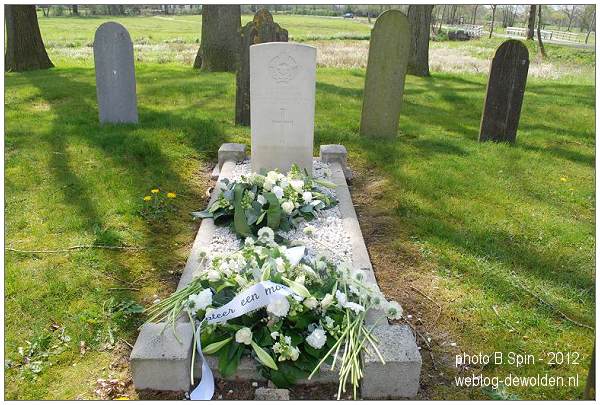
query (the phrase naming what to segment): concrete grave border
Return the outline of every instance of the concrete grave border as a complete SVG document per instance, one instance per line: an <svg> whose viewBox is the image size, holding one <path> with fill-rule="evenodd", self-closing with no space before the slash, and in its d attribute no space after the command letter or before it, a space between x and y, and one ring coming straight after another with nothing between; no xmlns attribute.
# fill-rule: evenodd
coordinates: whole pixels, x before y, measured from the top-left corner
<svg viewBox="0 0 600 405"><path fill-rule="evenodd" d="M182 317L176 326L176 332L180 342L175 338L172 328L164 328L164 324L146 324L142 328L130 356L134 384L137 390L146 389L177 391L187 391L191 388L190 371L192 348L192 331L188 322ZM373 331L379 340L379 349L387 364L382 365L375 354L363 356L364 375L361 385L361 397L365 399L394 399L415 397L418 391L422 360L412 332L408 325L391 325L381 319ZM343 145L321 145L319 158L330 165L332 176L331 180L337 185L336 192L345 230L351 239L354 268L365 271L367 280L377 284L368 253L354 208L346 179L352 175L346 164L347 151ZM210 245L215 227L213 219L204 219L197 234L177 289L185 287L200 270L199 259L200 248ZM236 163L246 158L245 146L240 144L223 144L219 150L219 160L212 174L220 179L229 177ZM255 360L246 356L241 362L237 372L227 379L264 380L257 372ZM337 382L337 372L323 366L321 371L309 383ZM383 314L371 310L366 319L367 324L371 324ZM217 377L217 359L213 356L206 357ZM200 365L197 359L194 375L200 375ZM218 197L215 190L211 197L211 202Z"/></svg>

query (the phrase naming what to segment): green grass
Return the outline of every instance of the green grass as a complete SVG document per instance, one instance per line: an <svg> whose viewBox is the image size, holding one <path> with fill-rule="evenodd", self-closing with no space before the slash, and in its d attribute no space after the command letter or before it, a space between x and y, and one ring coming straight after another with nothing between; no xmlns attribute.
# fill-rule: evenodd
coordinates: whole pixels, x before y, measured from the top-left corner
<svg viewBox="0 0 600 405"><path fill-rule="evenodd" d="M466 352L520 351L538 355L548 350L581 352L582 364L551 368L540 363L517 370L520 376L541 373L566 376L579 374L581 387L506 389L521 399L580 399L594 337L592 332L566 321L556 310L575 320L594 326L595 88L592 76L545 81L529 77L516 145L511 146L476 142L487 77L480 75L434 73L430 79L408 76L398 138L391 140L363 139L358 134L365 70L318 69L315 152L320 144L341 143L348 147L350 163L360 177L369 172L387 185L370 208L393 221L385 249L401 258L406 251L418 252L418 261L435 271L437 300L445 311L439 326ZM5 252L5 356L18 360L17 348L45 334L52 323L61 324L71 339L65 352L50 356L36 382L22 376L16 367L5 371L5 396L9 399L55 399L94 398L96 378L126 378L127 369L109 367L121 354L110 347L109 326L115 337L133 343L143 318L110 308L131 300L147 305L174 290L197 228L189 213L204 206L210 168L214 163L221 142L250 142L248 129L233 126L235 83L233 74L201 74L182 64L135 63L140 125L98 126L93 64L90 59L78 60L64 58L52 59L58 67L49 71L5 74L5 238L7 246L22 249L58 249L79 244L133 245L145 248L138 251L81 250L57 254L28 254ZM176 16L174 20L121 18L135 40L152 36L152 41L196 40L200 16ZM58 44L91 42L95 28L107 18L39 18L44 39ZM334 35L343 31L362 36L369 26L349 21L313 17L275 16L294 35ZM175 211L156 224L145 222L138 213L144 195L153 187L176 192ZM439 383L429 393L437 399L486 397L480 390L463 390ZM516 368L508 365L484 368L487 375L506 375ZM497 43L482 41L480 48L491 55ZM583 52L577 63L591 65L593 56ZM523 287L532 291L555 309L524 292ZM79 351L80 340L90 347L83 356ZM133 285L140 290L109 289ZM435 46L465 46L447 42ZM148 22L156 22L156 28L149 31ZM511 333L504 323L515 326Z"/></svg>
<svg viewBox="0 0 600 405"><path fill-rule="evenodd" d="M103 23L107 21L116 21L125 26L129 32L135 44L173 42L194 43L199 42L201 27L201 15L178 15L176 16L130 17L107 16L97 17L38 17L40 28L45 44L50 47L55 46L66 46L79 47L93 44L95 30ZM371 27L367 24L347 19L312 16L282 15L275 15L274 20L289 32L290 39L297 40L340 38L368 38ZM252 15L242 15L242 25L252 20ZM69 25L69 30L65 30L65 25Z"/></svg>
<svg viewBox="0 0 600 405"><path fill-rule="evenodd" d="M544 44L547 55L546 61L552 63L559 63L575 65L582 65L595 66L595 53L594 49L576 48L563 45L549 44ZM495 37L489 38L485 36L479 39L471 41L454 41L432 42L432 47L463 48L469 50L472 56L482 59L491 59L499 45L507 39L503 37ZM538 45L537 41L526 41L521 41L526 45L529 51L530 60L534 58L538 55Z"/></svg>

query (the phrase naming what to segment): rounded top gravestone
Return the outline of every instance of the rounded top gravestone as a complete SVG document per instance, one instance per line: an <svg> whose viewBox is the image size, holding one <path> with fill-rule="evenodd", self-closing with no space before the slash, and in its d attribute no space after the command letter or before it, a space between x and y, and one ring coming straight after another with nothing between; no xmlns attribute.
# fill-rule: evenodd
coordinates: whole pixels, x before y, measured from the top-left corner
<svg viewBox="0 0 600 405"><path fill-rule="evenodd" d="M364 136L392 137L397 135L400 111L402 102L407 65L410 55L410 24L408 18L398 10L387 10L378 17L371 34L363 100L363 104L360 128L360 134Z"/></svg>
<svg viewBox="0 0 600 405"><path fill-rule="evenodd" d="M250 46L250 54L251 152L252 171L279 169L284 172L290 169L291 165L295 163L312 173L315 99L316 65L316 48L302 44L282 42L272 42Z"/></svg>
<svg viewBox="0 0 600 405"><path fill-rule="evenodd" d="M133 45L128 31L121 25L115 22L105 22L96 31L93 44L97 94L100 123L137 123L138 119L133 51Z"/></svg>
<svg viewBox="0 0 600 405"><path fill-rule="evenodd" d="M235 121L236 125L250 125L250 54L249 47L255 44L271 42L288 42L288 31L283 28L273 21L273 17L269 11L263 8L257 11L252 21L247 23L241 30L241 38L240 61L236 74L236 98Z"/></svg>
<svg viewBox="0 0 600 405"><path fill-rule="evenodd" d="M508 40L499 46L492 60L480 130L480 141L515 142L525 90L529 64L528 51L526 46L521 41L515 40Z"/></svg>

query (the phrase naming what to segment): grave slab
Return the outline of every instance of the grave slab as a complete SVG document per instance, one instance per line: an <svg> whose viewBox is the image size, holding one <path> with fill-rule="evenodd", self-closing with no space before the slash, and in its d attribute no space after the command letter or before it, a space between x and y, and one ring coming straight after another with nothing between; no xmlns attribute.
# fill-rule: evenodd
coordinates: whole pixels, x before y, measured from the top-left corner
<svg viewBox="0 0 600 405"><path fill-rule="evenodd" d="M376 357L365 356L364 361L365 377L361 384L361 392L364 398L410 398L415 396L418 390L421 365L421 357L416 346L415 339L407 325L389 325L386 320L381 321L382 312L373 311L368 314L366 323L371 325L378 319L380 323L373 332L381 339L379 348L387 363L383 366ZM353 266L365 272L367 281L377 283L352 201L342 163L346 160L343 146L336 145L324 150L336 151L335 158L327 154L331 171L331 181L336 184L336 194L344 224L344 231L351 237ZM170 352L167 347L161 349L161 355L142 357L140 349L132 352L132 363L143 364L142 361L151 362L152 366L149 372L153 377L140 373L134 373L134 384L139 390L138 379L143 378L139 383L145 388L181 391L184 376L183 371L178 371L178 379L161 384L159 389L148 385L156 383L162 373L160 363L171 357L173 352L179 353L180 349L171 341L173 347ZM210 245L215 226L211 218L203 220L197 235L179 284L178 289L184 288L201 269L198 259L199 249ZM252 358L247 357L241 360L240 366L234 375L227 378L233 380L264 381L257 371L257 365ZM320 372L309 381L303 380L297 383L316 383L337 382L338 378L336 370L332 370L327 366L323 366ZM219 179L226 178L231 175L237 157L228 157L223 164ZM217 359L213 356L206 356L213 373L218 377ZM152 338L151 333L161 333L158 329L152 327L138 337L144 341ZM200 376L200 361L198 356L194 367L194 376ZM191 337L191 326L183 320L177 327L187 328ZM214 191L211 202L219 195ZM191 348L188 363L188 368L191 360ZM186 375L189 380L189 368Z"/></svg>

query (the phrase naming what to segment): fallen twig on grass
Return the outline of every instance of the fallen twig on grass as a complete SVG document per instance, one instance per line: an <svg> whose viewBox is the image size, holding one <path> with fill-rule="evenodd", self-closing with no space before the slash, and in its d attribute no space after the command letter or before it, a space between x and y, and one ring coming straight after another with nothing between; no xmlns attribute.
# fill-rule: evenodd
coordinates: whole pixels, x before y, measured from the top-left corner
<svg viewBox="0 0 600 405"><path fill-rule="evenodd" d="M442 313L442 308L440 304L435 301L423 292L411 285L410 288L417 292L426 298L437 306L439 310L438 314L433 324L436 324L440 317Z"/></svg>
<svg viewBox="0 0 600 405"><path fill-rule="evenodd" d="M97 249L120 250L141 250L146 249L142 247L126 246L95 245L76 245L66 248L62 249L48 250L25 250L17 249L10 247L4 248L8 251L17 252L15 253L34 254L60 253L62 253L82 249Z"/></svg>
<svg viewBox="0 0 600 405"><path fill-rule="evenodd" d="M561 311L553 305L549 303L533 292L523 285L517 282L515 286L523 290L532 296L551 309L558 314L563 318L568 321L578 326L594 331L594 327L574 320Z"/></svg>
<svg viewBox="0 0 600 405"><path fill-rule="evenodd" d="M131 344L126 340L122 338L119 338L119 340L126 344L128 346L132 349L133 349L133 345Z"/></svg>
<svg viewBox="0 0 600 405"><path fill-rule="evenodd" d="M126 290L139 291L140 289L141 288L129 287L111 287L107 289L110 290Z"/></svg>

